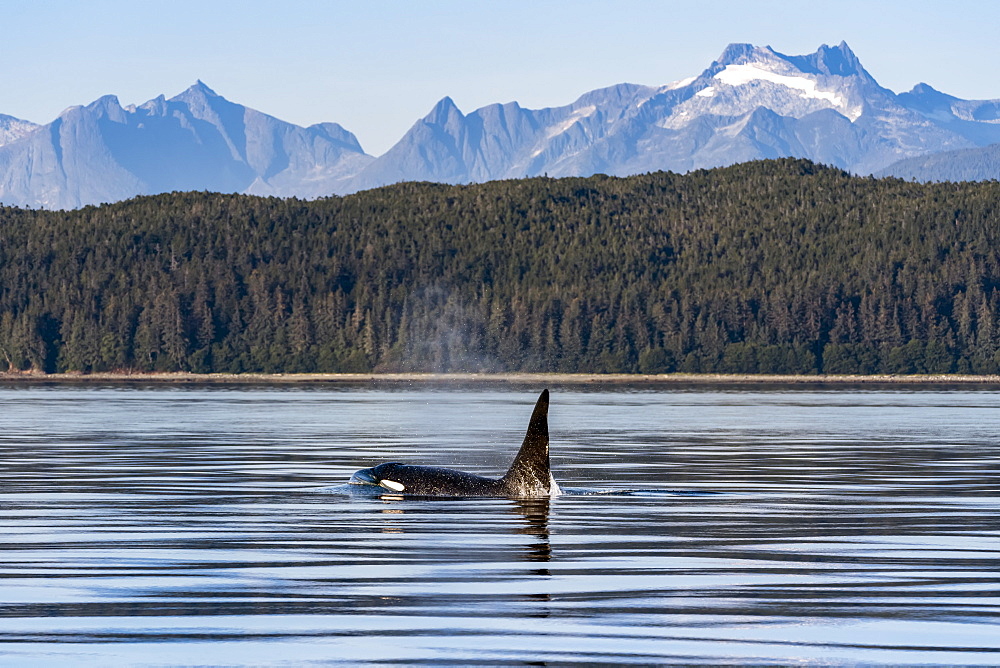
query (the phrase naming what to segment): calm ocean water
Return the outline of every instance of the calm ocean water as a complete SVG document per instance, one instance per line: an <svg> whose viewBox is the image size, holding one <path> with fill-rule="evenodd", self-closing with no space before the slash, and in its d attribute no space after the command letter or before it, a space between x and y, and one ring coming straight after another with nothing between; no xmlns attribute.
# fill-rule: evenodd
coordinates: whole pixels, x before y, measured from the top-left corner
<svg viewBox="0 0 1000 668"><path fill-rule="evenodd" d="M486 475L502 474L519 444L539 388L486 389L334 387L247 388L0 386L0 665L304 665L336 662L465 664L596 663L1000 664L1000 392L984 390L901 389L891 391L553 387L550 419L554 473L562 486L626 494L566 495L549 501L364 499L334 493L355 469L390 460L451 466Z"/></svg>

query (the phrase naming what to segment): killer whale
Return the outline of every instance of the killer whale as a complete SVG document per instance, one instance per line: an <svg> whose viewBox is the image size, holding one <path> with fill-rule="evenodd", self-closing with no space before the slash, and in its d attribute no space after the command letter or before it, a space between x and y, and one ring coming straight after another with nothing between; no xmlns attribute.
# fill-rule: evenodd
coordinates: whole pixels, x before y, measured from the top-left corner
<svg viewBox="0 0 1000 668"><path fill-rule="evenodd" d="M350 479L350 484L364 486L368 489L389 493L418 496L501 497L522 498L536 498L557 495L560 490L550 471L548 420L549 393L547 389L542 391L534 407L522 445L505 475L495 479L446 468L405 464L394 462L382 464L355 472Z"/></svg>

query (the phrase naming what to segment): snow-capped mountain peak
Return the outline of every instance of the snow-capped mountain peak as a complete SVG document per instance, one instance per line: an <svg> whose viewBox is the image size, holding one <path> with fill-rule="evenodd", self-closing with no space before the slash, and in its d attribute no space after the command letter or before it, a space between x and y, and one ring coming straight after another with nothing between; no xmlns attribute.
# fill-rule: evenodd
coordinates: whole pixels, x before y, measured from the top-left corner
<svg viewBox="0 0 1000 668"><path fill-rule="evenodd" d="M843 42L839 47L823 47L813 56L785 56L768 47L757 47L747 44L731 44L701 76L671 85L667 90L691 86L691 98L680 104L659 122L661 127L676 129L705 114L724 116L743 116L761 107L770 109L784 116L799 118L823 109L830 109L855 122L864 111L863 97L858 89L864 85L861 76L863 69L855 65L856 57Z"/></svg>

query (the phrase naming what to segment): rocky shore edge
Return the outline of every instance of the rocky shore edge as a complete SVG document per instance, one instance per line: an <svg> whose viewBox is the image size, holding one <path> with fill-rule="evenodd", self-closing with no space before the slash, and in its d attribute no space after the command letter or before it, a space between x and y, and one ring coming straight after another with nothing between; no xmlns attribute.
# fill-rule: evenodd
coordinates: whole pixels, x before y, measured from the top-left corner
<svg viewBox="0 0 1000 668"><path fill-rule="evenodd" d="M1000 385L1000 375L927 374L923 375L766 375L673 373L653 375L639 374L500 373L319 373L273 374L258 373L228 374L223 373L201 374L182 372L121 372L78 373L1 372L0 383L110 383L133 384L143 383L184 384L295 384L300 383L323 384L350 383L447 384L555 384L560 385L595 384L736 385L970 385Z"/></svg>

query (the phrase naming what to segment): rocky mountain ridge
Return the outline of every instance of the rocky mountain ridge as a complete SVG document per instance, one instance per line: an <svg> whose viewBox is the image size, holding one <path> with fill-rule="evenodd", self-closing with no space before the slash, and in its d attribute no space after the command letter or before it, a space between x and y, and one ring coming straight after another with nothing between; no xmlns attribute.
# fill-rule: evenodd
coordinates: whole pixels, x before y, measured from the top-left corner
<svg viewBox="0 0 1000 668"><path fill-rule="evenodd" d="M0 115L0 202L31 207L70 208L173 190L206 190L309 198L353 192L402 181L465 183L536 176L627 175L662 170L680 172L779 157L805 158L860 174L898 175L934 181L956 173L996 179L994 160L984 160L976 151L1000 142L1000 100L962 100L921 83L901 95L879 85L844 42L796 57L748 44L732 44L699 75L663 86L623 84L591 91L566 106L532 110L513 102L489 105L465 114L446 96L381 157L366 155L354 135L333 122L303 128L227 100L200 82L170 100L162 96L138 106L122 107L114 96L106 96L84 107L72 107L44 127ZM973 161L975 169L953 170L948 156ZM913 160L930 166L914 172Z"/></svg>

